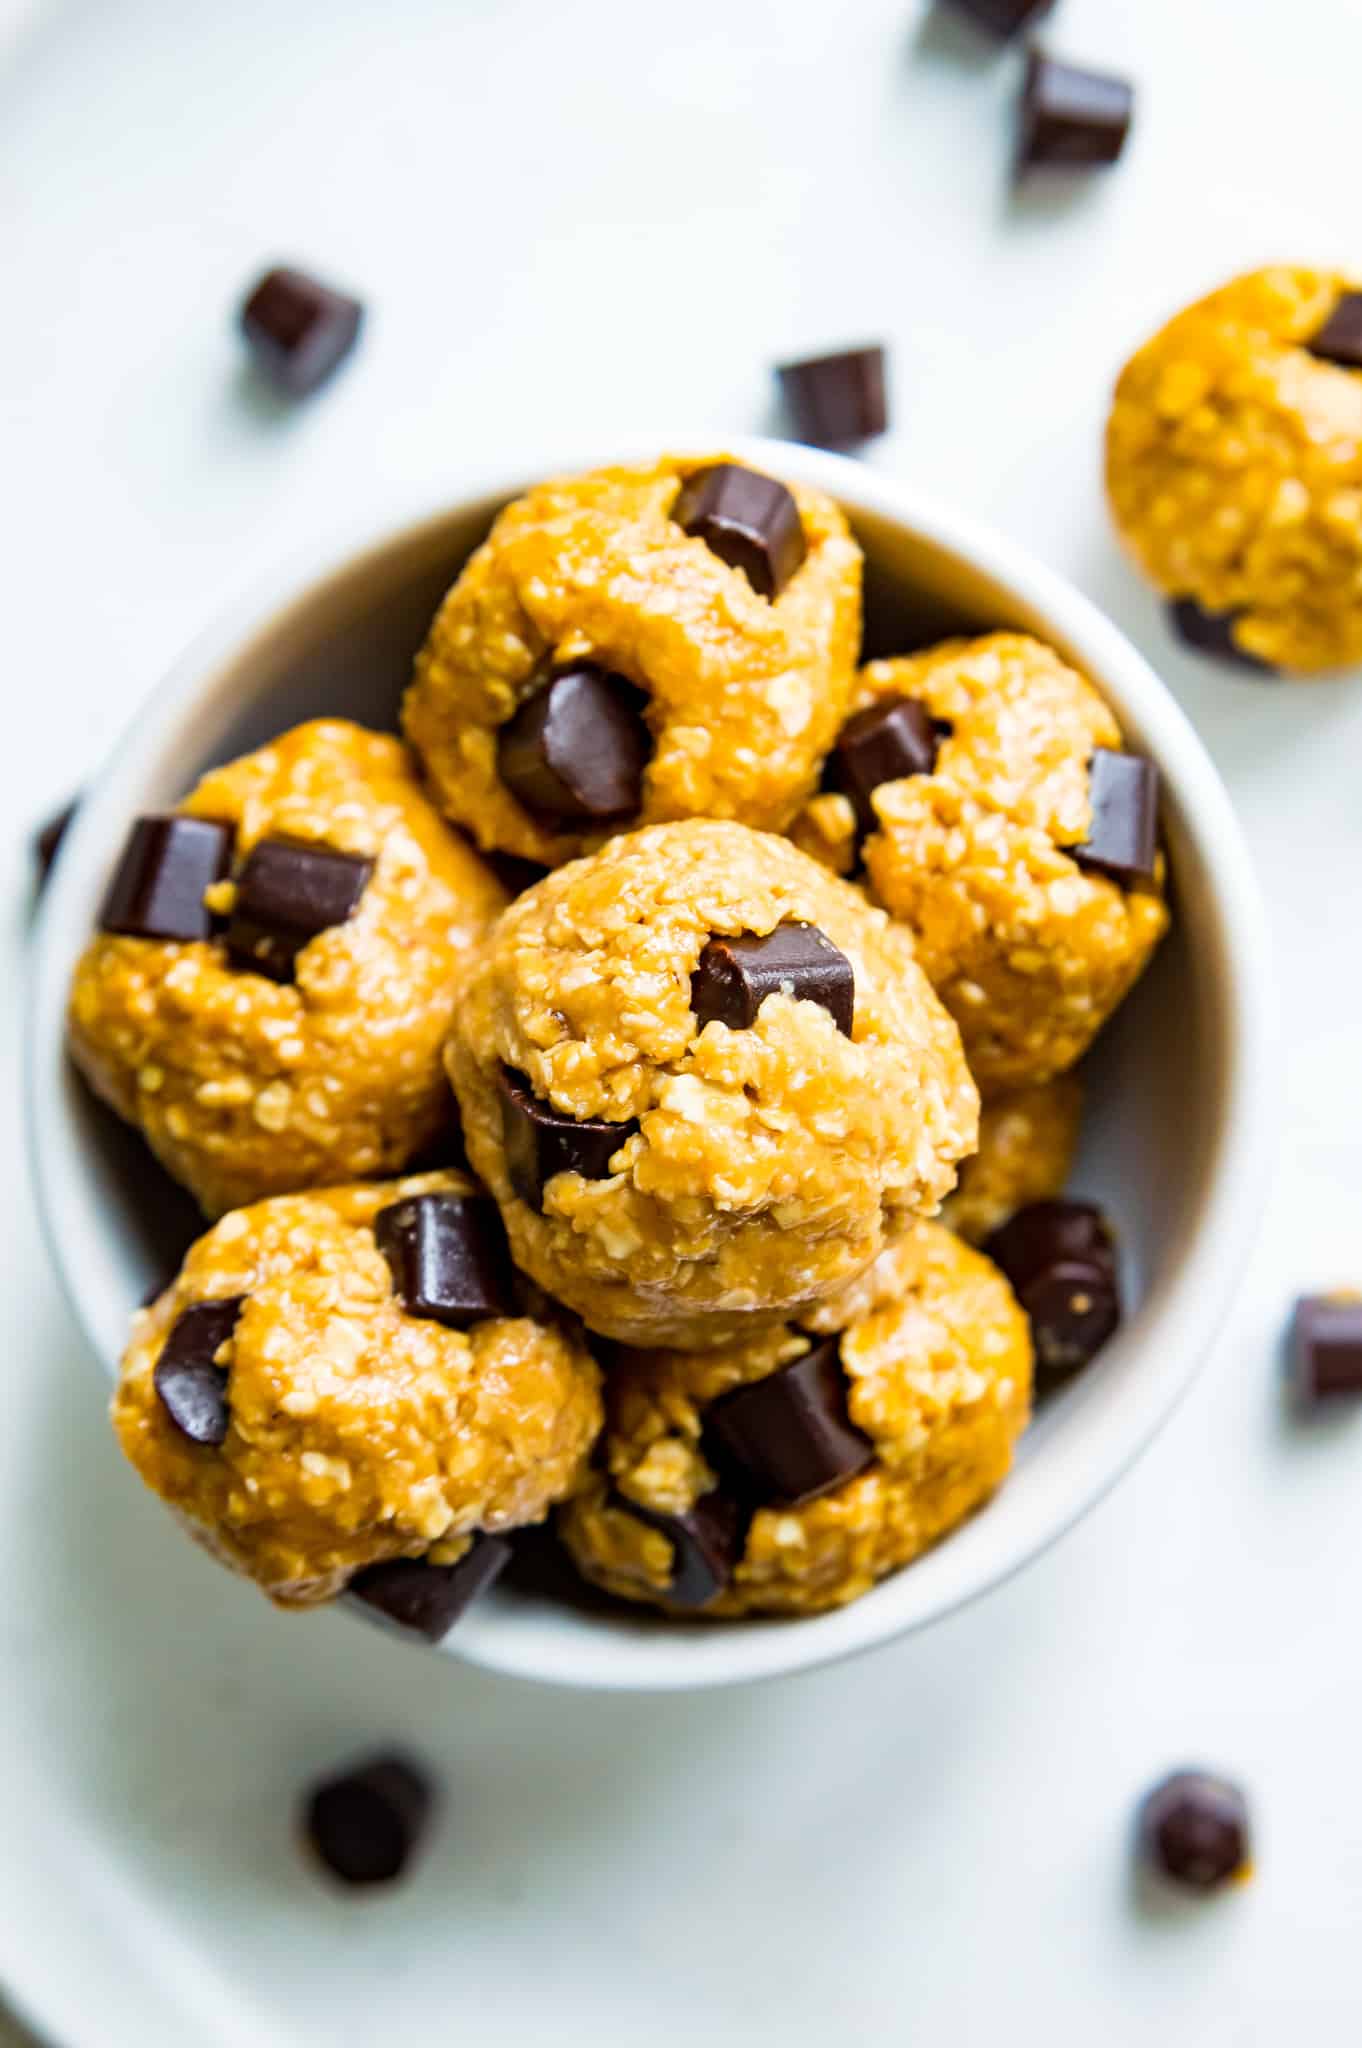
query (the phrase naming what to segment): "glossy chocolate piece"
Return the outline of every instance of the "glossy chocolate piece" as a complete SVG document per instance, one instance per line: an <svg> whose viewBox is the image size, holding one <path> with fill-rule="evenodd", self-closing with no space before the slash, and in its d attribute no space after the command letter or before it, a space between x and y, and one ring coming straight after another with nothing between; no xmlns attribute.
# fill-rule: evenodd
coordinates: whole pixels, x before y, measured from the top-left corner
<svg viewBox="0 0 1362 2048"><path fill-rule="evenodd" d="M247 857L238 875L236 899L225 935L228 952L235 964L283 983L293 978L297 954L318 933L344 923L353 915L374 869L374 860L314 844L279 838L258 841Z"/></svg>
<svg viewBox="0 0 1362 2048"><path fill-rule="evenodd" d="M463 1331L491 1317L516 1315L510 1256L498 1209L489 1197L432 1193L410 1197L379 1211L374 1220L374 1235L393 1275L394 1288L408 1314Z"/></svg>
<svg viewBox="0 0 1362 2048"><path fill-rule="evenodd" d="M1052 60L1038 51L1030 53L1021 104L1020 164L1023 170L1040 167L1071 169L1110 165L1116 161L1124 146L1133 117L1134 93L1129 81L1117 76L1092 72Z"/></svg>
<svg viewBox="0 0 1362 2048"><path fill-rule="evenodd" d="M1240 646L1233 636L1234 612L1212 613L1202 608L1195 599L1184 597L1169 601L1167 610L1170 623L1177 636L1194 651L1229 664L1249 669L1263 676L1273 676L1276 672L1269 663L1261 660Z"/></svg>
<svg viewBox="0 0 1362 2048"><path fill-rule="evenodd" d="M715 937L703 948L691 979L691 1005L701 1028L715 1020L735 1030L751 1027L765 998L779 992L824 1006L842 1033L851 1036L854 1013L855 989L852 964L815 925L796 921L779 925L768 936Z"/></svg>
<svg viewBox="0 0 1362 2048"><path fill-rule="evenodd" d="M331 375L356 342L363 320L362 303L298 269L280 266L268 271L253 288L240 310L241 327L257 366L277 388L293 398L309 394Z"/></svg>
<svg viewBox="0 0 1362 2048"><path fill-rule="evenodd" d="M1320 359L1348 369L1362 368L1362 292L1345 292L1339 298L1325 323L1304 345L1308 352Z"/></svg>
<svg viewBox="0 0 1362 2048"><path fill-rule="evenodd" d="M704 1607L726 1587L744 1546L751 1515L737 1500L716 1489L705 1495L681 1516L646 1508L622 1495L615 1495L613 1504L664 1535L673 1546L673 1571L666 1597L674 1607L696 1609Z"/></svg>
<svg viewBox="0 0 1362 2048"><path fill-rule="evenodd" d="M817 1344L800 1358L761 1379L741 1386L712 1404L705 1418L705 1453L719 1469L739 1469L753 1500L794 1505L816 1498L866 1469L876 1456L870 1439L851 1422L839 1340L833 1337Z"/></svg>
<svg viewBox="0 0 1362 2048"><path fill-rule="evenodd" d="M1053 1383L1083 1368L1119 1326L1121 1312L1114 1243L1102 1213L1092 1204L1054 1199L1025 1206L988 1239L983 1249L1005 1274L1031 1324L1039 1378Z"/></svg>
<svg viewBox="0 0 1362 2048"><path fill-rule="evenodd" d="M952 731L948 723L933 719L921 701L903 696L887 697L855 714L843 727L824 767L823 786L846 796L854 807L860 832L867 835L877 829L878 822L871 800L873 791L884 783L933 772L941 740Z"/></svg>
<svg viewBox="0 0 1362 2048"><path fill-rule="evenodd" d="M1087 840L1071 850L1074 861L1083 868L1100 873L1125 888L1154 885L1157 877L1159 778L1157 767L1142 756L1099 748L1095 750L1089 768L1090 826Z"/></svg>
<svg viewBox="0 0 1362 2048"><path fill-rule="evenodd" d="M777 376L799 440L813 445L835 448L853 445L886 432L887 423L885 375L885 349L876 344L787 363L778 367Z"/></svg>
<svg viewBox="0 0 1362 2048"><path fill-rule="evenodd" d="M41 888L47 878L60 847L63 837L77 810L79 798L72 800L43 824L33 837L33 854L37 885Z"/></svg>
<svg viewBox="0 0 1362 2048"><path fill-rule="evenodd" d="M213 917L203 902L204 892L229 872L234 834L231 828L215 821L172 815L141 817L133 826L100 913L99 925L106 932L136 937L188 943L210 937Z"/></svg>
<svg viewBox="0 0 1362 2048"><path fill-rule="evenodd" d="M1201 1770L1183 1770L1169 1776L1150 1791L1141 1807L1139 1821L1139 1846L1143 1864L1152 1875L1181 1889L1211 1894L1248 1874L1251 1850L1250 1818L1243 1791L1229 1780Z"/></svg>
<svg viewBox="0 0 1362 2048"><path fill-rule="evenodd" d="M771 601L779 595L806 559L807 546L796 501L786 486L775 479L733 464L719 464L696 472L685 481L672 509L672 518L691 536L700 538L722 561L743 573L757 594Z"/></svg>
<svg viewBox="0 0 1362 2048"><path fill-rule="evenodd" d="M544 1186L559 1172L574 1171L591 1180L608 1177L611 1158L639 1128L636 1118L621 1122L593 1119L578 1120L562 1114L537 1096L524 1076L503 1066L498 1081L508 1176L517 1195L534 1209L541 1208Z"/></svg>
<svg viewBox="0 0 1362 2048"><path fill-rule="evenodd" d="M1326 1295L1301 1297L1295 1304L1289 1342L1289 1362L1292 1386L1297 1399L1305 1405L1362 1397L1362 1299Z"/></svg>
<svg viewBox="0 0 1362 2048"><path fill-rule="evenodd" d="M232 1297L192 1305L181 1314L169 1332L153 1372L153 1387L169 1419L183 1436L200 1445L217 1446L225 1440L229 1427L228 1373L214 1361L219 1350L232 1337L245 1297Z"/></svg>
<svg viewBox="0 0 1362 2048"><path fill-rule="evenodd" d="M432 1644L442 1641L465 1612L495 1581L511 1557L510 1541L498 1535L478 1534L466 1555L452 1565L435 1565L420 1559L396 1559L368 1566L351 1577L348 1591L403 1629L419 1635Z"/></svg>
<svg viewBox="0 0 1362 2048"><path fill-rule="evenodd" d="M315 1855L330 1873L348 1885L359 1887L390 1882L402 1873L422 1839L434 1805L434 1790L425 1772L410 1759L397 1753L380 1753L315 1786L306 1797L302 1814L304 1834Z"/></svg>
<svg viewBox="0 0 1362 2048"><path fill-rule="evenodd" d="M652 743L643 713L644 695L623 677L585 660L557 670L498 732L498 771L503 782L526 809L547 820L610 820L637 813Z"/></svg>
<svg viewBox="0 0 1362 2048"><path fill-rule="evenodd" d="M998 38L1010 38L1033 26L1053 9L1054 0L949 0L952 6L978 26Z"/></svg>

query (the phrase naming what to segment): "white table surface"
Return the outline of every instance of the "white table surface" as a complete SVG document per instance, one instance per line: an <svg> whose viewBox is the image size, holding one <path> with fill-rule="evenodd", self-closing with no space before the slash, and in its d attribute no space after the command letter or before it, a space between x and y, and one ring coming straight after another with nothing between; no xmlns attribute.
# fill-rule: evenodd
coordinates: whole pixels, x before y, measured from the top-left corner
<svg viewBox="0 0 1362 2048"><path fill-rule="evenodd" d="M30 2012L70 2044L456 2042L981 2042L1020 2025L1028 2042L1237 2044L1355 2041L1359 2026L1362 1419L1304 1434L1282 1415L1276 1346L1292 1293L1362 1278L1362 1114L1358 1078L1361 686L1262 687L1184 658L1114 551L1096 480L1104 395L1122 355L1178 301L1255 261L1359 257L1357 124L1362 14L1352 0L1060 0L1051 43L1139 76L1138 132L1119 171L1018 205L1005 183L1018 61L924 19L915 0L690 0L680 7L551 0L70 0L33 16L0 51L0 500L4 547L4 877L11 983L18 977L29 826L88 772L172 656L229 594L324 522L434 494L510 453L709 425L717 435L768 425L771 359L873 334L893 342L894 432L870 458L1008 528L1097 597L1153 657L1213 748L1253 842L1279 948L1288 1136L1261 1246L1214 1359L1172 1426L1115 1496L1024 1578L926 1635L844 1668L729 1696L630 1702L538 1692L388 1649L339 1619L283 1620L178 1543L120 1466L101 1419L102 1388L49 1279L25 1192L12 1090L0 1241L8 1362L0 1445L0 1960ZM333 1904L295 1867L286 1803L311 1764L392 1732L426 1750L449 1775L449 1820L421 1878L396 1900ZM1189 1756L1243 1775L1258 1809L1260 1872L1251 1888L1206 1910L1151 1914L1129 1887L1127 1819L1148 1779ZM250 274L277 252L354 282L373 307L364 351L316 404L282 415L242 383L229 314Z"/></svg>

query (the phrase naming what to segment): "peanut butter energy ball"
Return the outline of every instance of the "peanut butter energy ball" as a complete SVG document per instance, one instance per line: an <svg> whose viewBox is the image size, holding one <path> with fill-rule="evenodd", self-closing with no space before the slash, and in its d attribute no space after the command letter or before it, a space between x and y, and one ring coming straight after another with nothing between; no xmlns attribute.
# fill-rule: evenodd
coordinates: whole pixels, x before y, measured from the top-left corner
<svg viewBox="0 0 1362 2048"><path fill-rule="evenodd" d="M288 1607L329 1600L350 1583L375 1604L414 1622L423 1586L425 1614L461 1601L496 1535L539 1520L579 1482L601 1419L597 1369L580 1345L561 1330L520 1313L495 1205L465 1177L443 1173L272 1199L225 1216L190 1249L176 1281L135 1320L112 1412L121 1446L141 1477L216 1555Z"/></svg>
<svg viewBox="0 0 1362 2048"><path fill-rule="evenodd" d="M517 1263L601 1334L627 1342L676 1342L699 1348L817 1301L855 1276L908 1217L937 1207L976 1138L977 1100L954 1029L915 962L910 935L784 841L732 823L691 821L647 828L551 874L511 905L468 973L447 1055L472 1163L501 1203Z"/></svg>
<svg viewBox="0 0 1362 2048"><path fill-rule="evenodd" d="M708 462L664 460L649 468L616 468L544 483L507 507L461 574L434 620L406 700L404 718L438 803L484 847L554 865L633 825L703 815L781 830L813 787L819 762L842 718L859 641L861 557L841 512L828 498L717 457Z"/></svg>
<svg viewBox="0 0 1362 2048"><path fill-rule="evenodd" d="M809 1613L849 1602L937 1541L985 1500L1003 1480L1028 1416L1032 1358L1026 1320L997 1268L937 1223L917 1222L861 1278L797 1328L789 1324L702 1354L668 1351L623 1353L608 1381L605 1454L559 1519L559 1531L583 1575L617 1595L704 1617Z"/></svg>
<svg viewBox="0 0 1362 2048"><path fill-rule="evenodd" d="M1019 634L998 633L868 665L859 673L852 710L824 771L824 792L809 803L794 829L796 843L828 865L848 873L863 858L871 896L911 930L922 967L959 1027L971 1070L985 1098L1045 1080L1073 1065L1138 978L1167 925L1157 838L1157 770L1124 749L1120 727L1098 692L1044 643Z"/></svg>
<svg viewBox="0 0 1362 2048"><path fill-rule="evenodd" d="M982 1107L977 1152L961 1166L957 1187L944 1204L940 1220L970 1243L979 1246L1021 1208L1059 1196L1067 1183L1078 1139L1083 1100L1082 1084L1075 1073L1067 1073L1052 1080L999 1096Z"/></svg>
<svg viewBox="0 0 1362 2048"><path fill-rule="evenodd" d="M1301 676L1362 662L1362 284L1339 273L1278 266L1239 277L1179 313L1134 355L1120 375L1106 433L1106 477L1112 510L1123 540L1150 580L1171 599L1174 625L1193 646L1221 658Z"/></svg>
<svg viewBox="0 0 1362 2048"><path fill-rule="evenodd" d="M448 828L418 786L410 756L399 740L332 719L308 724L205 776L176 813L136 824L104 907L100 929L77 965L68 1012L73 1056L97 1092L142 1132L161 1161L213 1215L273 1193L401 1169L434 1137L451 1107L439 1057L465 961L507 898L478 856Z"/></svg>

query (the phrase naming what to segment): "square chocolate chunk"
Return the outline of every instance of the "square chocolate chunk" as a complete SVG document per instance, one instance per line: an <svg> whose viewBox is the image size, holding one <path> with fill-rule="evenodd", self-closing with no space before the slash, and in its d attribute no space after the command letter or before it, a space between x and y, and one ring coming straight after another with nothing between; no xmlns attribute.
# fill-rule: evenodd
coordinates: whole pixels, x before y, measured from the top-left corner
<svg viewBox="0 0 1362 2048"><path fill-rule="evenodd" d="M279 389L293 398L309 394L330 376L357 341L364 313L359 301L294 268L283 266L270 270L255 285L241 308L241 327L259 369Z"/></svg>
<svg viewBox="0 0 1362 2048"><path fill-rule="evenodd" d="M100 912L100 929L113 934L186 943L210 938L213 920L203 900L205 891L227 874L234 842L232 827L215 821L173 814L141 817L133 827Z"/></svg>
<svg viewBox="0 0 1362 2048"><path fill-rule="evenodd" d="M373 870L374 860L312 844L283 839L264 839L253 847L238 876L236 901L226 933L226 946L235 964L281 982L293 979L297 953L320 932L347 921L354 913Z"/></svg>
<svg viewBox="0 0 1362 2048"><path fill-rule="evenodd" d="M1134 91L1127 79L1089 71L1052 60L1038 51L1031 52L1023 90L1021 109L1020 168L1046 167L1070 169L1114 164L1124 148L1133 116Z"/></svg>
<svg viewBox="0 0 1362 2048"><path fill-rule="evenodd" d="M1342 1294L1302 1297L1296 1303L1290 1335L1290 1366L1293 1391L1303 1405L1362 1397L1362 1299Z"/></svg>

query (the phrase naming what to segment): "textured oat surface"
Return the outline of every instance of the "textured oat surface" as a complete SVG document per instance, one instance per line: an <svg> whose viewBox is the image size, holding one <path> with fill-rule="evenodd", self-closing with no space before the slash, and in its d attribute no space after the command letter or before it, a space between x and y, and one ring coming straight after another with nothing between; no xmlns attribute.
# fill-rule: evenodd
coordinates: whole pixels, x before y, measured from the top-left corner
<svg viewBox="0 0 1362 2048"><path fill-rule="evenodd" d="M576 1484L601 1420L595 1362L559 1329L524 1317L490 1319L465 1334L405 1313L370 1225L377 1212L406 1193L471 1191L472 1183L455 1173L278 1198L226 1215L192 1247L175 1282L135 1320L112 1410L119 1441L142 1478L223 1561L246 1573L282 1604L309 1604L336 1595L354 1569L400 1555L454 1562L475 1530L508 1530L539 1519ZM227 1371L231 1426L221 1447L194 1445L172 1425L153 1387L154 1366L174 1321L193 1303L246 1295L233 1337L218 1356Z"/></svg>
<svg viewBox="0 0 1362 2048"><path fill-rule="evenodd" d="M996 1098L982 1106L977 1152L961 1166L957 1186L942 1208L941 1220L969 1243L978 1245L1022 1206L1059 1196L1066 1185L1078 1139L1084 1089L1076 1073L1067 1074Z"/></svg>
<svg viewBox="0 0 1362 2048"><path fill-rule="evenodd" d="M813 785L818 763L841 721L860 637L860 555L839 509L817 490L795 485L808 558L773 603L757 594L744 576L668 516L684 477L705 463L664 460L650 468L608 470L544 483L507 508L455 584L430 630L404 709L405 729L422 756L436 800L483 845L554 864L600 842L606 833L560 830L525 810L498 777L495 734L534 689L547 661L591 657L647 693L653 749L637 824L701 815L736 819L765 830L785 827Z"/></svg>
<svg viewBox="0 0 1362 2048"><path fill-rule="evenodd" d="M281 984L232 965L218 941L182 945L98 933L76 967L70 1006L71 1048L88 1079L122 1116L139 1125L159 1158L212 1215L277 1192L399 1170L432 1138L449 1110L439 1052L468 953L506 898L473 849L451 832L419 787L408 752L397 739L336 720L299 726L256 752L206 775L180 809L236 824L238 856L264 836L292 837L375 857L375 868L351 920L320 933L299 952L293 983ZM220 911L230 907L229 884L212 899Z"/></svg>
<svg viewBox="0 0 1362 2048"><path fill-rule="evenodd" d="M755 1612L800 1614L846 1603L940 1538L987 1498L1002 1480L1028 1415L1032 1360L1027 1323L998 1269L937 1223L913 1223L853 1287L808 1319L821 1333L839 1329L851 1418L875 1444L876 1463L834 1491L801 1507L761 1509L755 1516L730 1586L702 1611L706 1617L727 1618ZM803 1331L786 1325L705 1354L665 1351L625 1353L608 1381L604 1464L559 1516L559 1529L580 1569L593 1581L628 1598L665 1605L673 1551L667 1536L629 1512L628 1501L665 1513L682 1513L717 1483L700 1446L704 1411L718 1396L799 1356L811 1341Z"/></svg>
<svg viewBox="0 0 1362 2048"><path fill-rule="evenodd" d="M908 935L784 841L733 824L694 822L648 828L552 874L512 905L478 959L459 1004L448 1056L472 1162L500 1201L518 1263L601 1333L629 1341L716 1342L758 1314L774 1318L843 1284L874 1256L895 1219L937 1206L976 1137L976 1096L952 1025L915 964ZM822 1006L778 993L767 999L750 1029L698 1025L690 1004L690 976L711 934L766 934L787 919L812 922L851 960L856 983L853 1037L843 1036ZM515 1196L508 1180L495 1082L502 1062L527 1075L539 1095L570 1116L641 1121L601 1181L560 1173L546 1185L542 1215Z"/></svg>
<svg viewBox="0 0 1362 2048"><path fill-rule="evenodd" d="M1358 281L1333 272L1276 266L1239 277L1179 313L1133 356L1119 379L1106 434L1107 489L1119 531L1144 572L1169 596L1192 596L1207 612L1234 614L1233 638L1244 651L1282 670L1302 673L1354 665L1362 658L1362 372L1314 358L1302 345L1322 328L1342 292L1359 290Z"/></svg>

